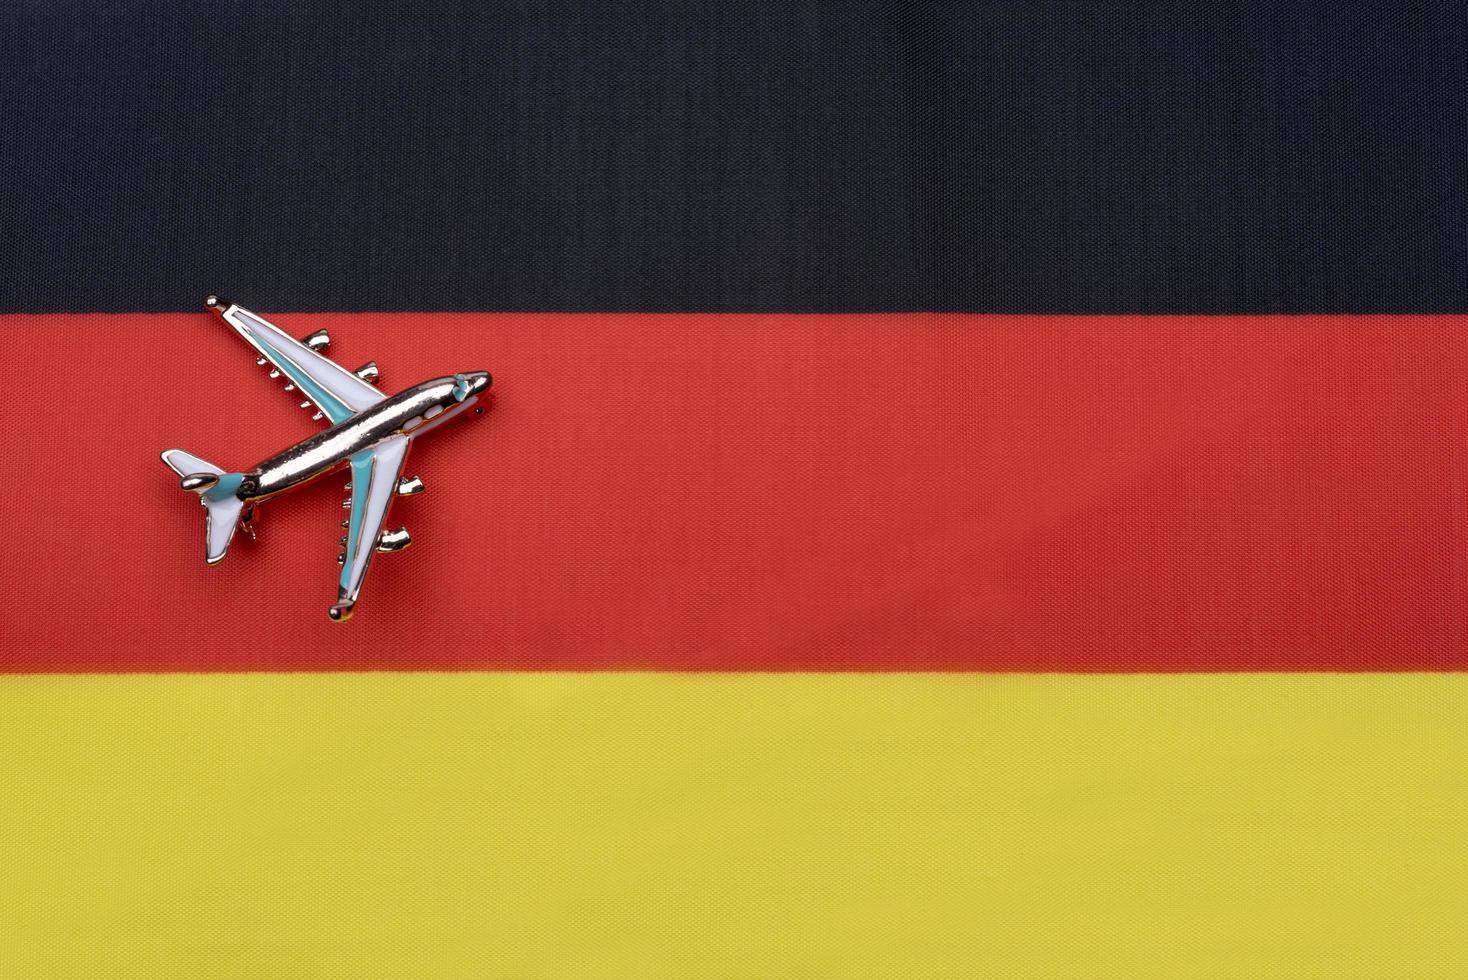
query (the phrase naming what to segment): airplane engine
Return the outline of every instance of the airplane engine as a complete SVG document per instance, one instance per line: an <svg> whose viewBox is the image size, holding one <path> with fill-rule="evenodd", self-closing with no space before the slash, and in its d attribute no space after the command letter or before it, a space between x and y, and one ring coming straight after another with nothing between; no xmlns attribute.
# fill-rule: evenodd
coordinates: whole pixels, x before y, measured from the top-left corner
<svg viewBox="0 0 1468 980"><path fill-rule="evenodd" d="M393 552L402 550L410 544L411 538L406 528L399 528L392 531L384 531L378 540L377 549L380 552Z"/></svg>

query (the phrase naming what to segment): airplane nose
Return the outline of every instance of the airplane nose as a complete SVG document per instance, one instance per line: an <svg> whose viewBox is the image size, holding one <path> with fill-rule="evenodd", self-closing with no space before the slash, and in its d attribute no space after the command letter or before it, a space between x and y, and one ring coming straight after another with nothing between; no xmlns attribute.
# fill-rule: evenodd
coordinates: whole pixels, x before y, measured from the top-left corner
<svg viewBox="0 0 1468 980"><path fill-rule="evenodd" d="M491 385L492 379L491 375L487 372L479 371L481 372L471 372L466 375L470 385L470 393L477 393L483 391Z"/></svg>

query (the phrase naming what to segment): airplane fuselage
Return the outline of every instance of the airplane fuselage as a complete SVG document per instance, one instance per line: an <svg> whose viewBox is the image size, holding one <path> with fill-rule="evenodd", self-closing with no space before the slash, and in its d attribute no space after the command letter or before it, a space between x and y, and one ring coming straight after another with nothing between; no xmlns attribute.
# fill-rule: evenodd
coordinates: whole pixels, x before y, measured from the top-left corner
<svg viewBox="0 0 1468 980"><path fill-rule="evenodd" d="M256 464L244 477L234 495L242 500L256 501L279 494L345 465L352 456L393 436L402 435L413 438L472 407L480 392L489 386L489 376L483 371L431 380L405 390Z"/></svg>

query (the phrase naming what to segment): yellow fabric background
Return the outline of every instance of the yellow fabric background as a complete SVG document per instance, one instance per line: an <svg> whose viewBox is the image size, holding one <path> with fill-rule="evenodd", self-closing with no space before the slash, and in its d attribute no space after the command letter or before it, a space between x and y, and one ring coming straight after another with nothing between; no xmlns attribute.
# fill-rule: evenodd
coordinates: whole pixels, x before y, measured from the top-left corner
<svg viewBox="0 0 1468 980"><path fill-rule="evenodd" d="M738 675L489 673L0 677L0 977L690 977L1462 978L1468 974L1468 683L1464 675Z"/></svg>

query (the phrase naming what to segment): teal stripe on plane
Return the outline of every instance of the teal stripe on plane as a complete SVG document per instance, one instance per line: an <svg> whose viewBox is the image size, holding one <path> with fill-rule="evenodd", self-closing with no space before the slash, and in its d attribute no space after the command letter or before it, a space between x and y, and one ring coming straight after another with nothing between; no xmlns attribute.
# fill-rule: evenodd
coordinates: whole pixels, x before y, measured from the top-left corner
<svg viewBox="0 0 1468 980"><path fill-rule="evenodd" d="M222 475L214 485L202 495L204 499L216 502L225 500L233 496L243 480L243 473L236 472Z"/></svg>
<svg viewBox="0 0 1468 980"><path fill-rule="evenodd" d="M352 491L349 530L342 571L339 582L341 589L349 589L356 560L372 478L375 457L373 449L367 449L353 455L350 460L352 476Z"/></svg>
<svg viewBox="0 0 1468 980"><path fill-rule="evenodd" d="M270 348L272 358L297 386L303 391L318 405L333 424L340 423L355 414L353 410L332 393L315 381L304 368L292 359L287 352L271 342L272 338L262 331L256 331L255 335L261 343Z"/></svg>

